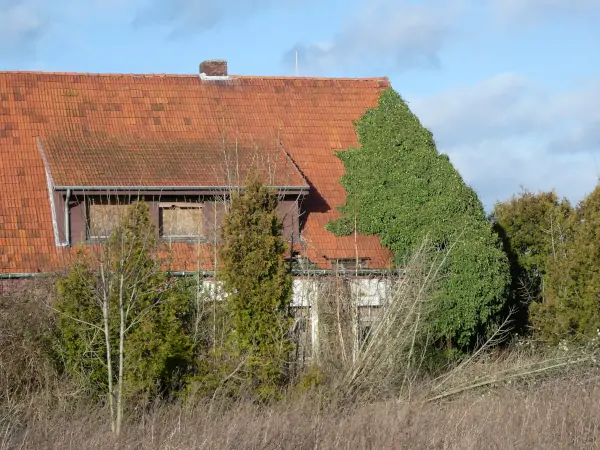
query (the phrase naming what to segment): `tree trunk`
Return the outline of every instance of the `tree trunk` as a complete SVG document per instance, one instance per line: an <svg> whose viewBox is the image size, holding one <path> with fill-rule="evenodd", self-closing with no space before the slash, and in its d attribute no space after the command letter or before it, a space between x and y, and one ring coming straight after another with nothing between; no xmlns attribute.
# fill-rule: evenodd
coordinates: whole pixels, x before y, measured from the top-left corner
<svg viewBox="0 0 600 450"><path fill-rule="evenodd" d="M123 393L124 363L124 352L125 330L125 308L123 300L124 292L123 293L124 285L124 275L122 272L120 276L119 297L119 313L120 317L119 336L119 361L118 380L117 401L116 428L115 432L117 436L120 435L123 412L123 407L122 403Z"/></svg>
<svg viewBox="0 0 600 450"><path fill-rule="evenodd" d="M116 431L114 387L113 383L112 362L110 338L109 319L109 304L110 300L109 293L109 286L107 285L106 276L103 263L101 264L100 269L102 280L102 288L103 292L102 305L102 309L104 333L106 351L106 355L108 390L108 399L110 412L111 428L112 433Z"/></svg>

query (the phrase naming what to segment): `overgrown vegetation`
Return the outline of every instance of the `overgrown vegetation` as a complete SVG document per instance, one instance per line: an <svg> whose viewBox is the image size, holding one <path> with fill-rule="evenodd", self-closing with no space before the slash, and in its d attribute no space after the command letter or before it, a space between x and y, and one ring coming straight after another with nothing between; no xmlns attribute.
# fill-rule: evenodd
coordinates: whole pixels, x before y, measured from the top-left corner
<svg viewBox="0 0 600 450"><path fill-rule="evenodd" d="M553 192L524 192L496 205L488 218L475 192L467 186L445 155L438 154L433 138L396 92L388 89L357 125L360 147L338 154L348 171L341 181L348 194L342 217L327 226L339 236L359 232L375 235L395 253L397 268L386 275L383 303L366 326L360 307L361 279L337 272L321 279L301 279L314 289L310 307L292 313L292 283L275 195L253 175L244 190L232 190L226 200L227 212L212 250L218 270L215 280L192 277L177 279L168 273L170 254L160 247L147 203L134 200L108 239L81 249L65 274L33 280L0 297L0 448L74 447L155 448L324 447L433 447L590 448L600 445L596 409L587 392L598 393L597 362L600 352L600 185L576 207Z"/></svg>
<svg viewBox="0 0 600 450"><path fill-rule="evenodd" d="M513 196L505 202L496 204L490 217L498 234L501 238L510 262L512 280L510 304L516 308L516 331L525 331L529 321L528 313L530 305L535 302L540 302L546 292L549 265L560 258L564 243L572 237L572 229L573 209L567 199L559 199L555 192L547 192L533 193L525 190L518 196Z"/></svg>
<svg viewBox="0 0 600 450"><path fill-rule="evenodd" d="M143 420L127 423L118 445L102 424L103 410L54 411L50 414L37 416L29 422L26 429L11 428L0 443L1 449L18 448L25 450L74 448L79 450L112 449L171 449L176 450L205 449L209 450L250 448L271 449L336 449L341 448L372 449L470 449L515 450L544 449L552 450L597 448L600 444L600 411L596 404L600 389L595 372L582 372L579 376L546 381L537 386L506 386L482 392L471 392L450 400L436 403L384 401L347 407L319 408L310 402L288 402L266 407L243 403L224 407L219 403L200 402L194 405L161 406L144 415Z"/></svg>
<svg viewBox="0 0 600 450"><path fill-rule="evenodd" d="M27 396L36 391L51 390L58 374L57 367L53 357L53 332L56 328L56 315L50 310L44 307L41 299L53 294L53 279L42 279L35 283L30 283L20 287L20 295L0 295L0 405L6 405Z"/></svg>
<svg viewBox="0 0 600 450"><path fill-rule="evenodd" d="M356 126L360 146L337 153L347 170L341 181L347 193L346 203L341 209L344 215L328 225L328 229L339 235L350 235L356 229L361 233L379 236L383 245L393 252L399 265L405 265L412 253L426 239L443 253L452 246L437 284L435 306L430 312L431 339L462 348L472 347L479 338L488 336L493 332L498 313L504 308L510 281L509 264L488 221L481 203L473 189L466 185L446 155L438 153L431 131L424 128L405 102L391 87L381 95L377 108L368 109Z"/></svg>
<svg viewBox="0 0 600 450"><path fill-rule="evenodd" d="M561 199L553 192L543 192L536 194L525 191L518 196L496 205L491 217L503 239L506 250L510 257L514 276L514 297L524 312L526 327L523 332L532 334L534 338L553 345L563 342L563 346L569 346L573 343L595 344L599 336L600 322L600 305L597 300L600 287L598 276L600 269L598 231L600 227L600 185L576 207L572 207L567 200Z"/></svg>
<svg viewBox="0 0 600 450"><path fill-rule="evenodd" d="M572 230L557 244L556 251L548 260L547 288L544 293L542 301L532 305L531 311L533 328L544 340L553 343L563 340L584 342L600 337L600 304L599 300L600 286L600 185L578 206L572 215L572 222L568 225Z"/></svg>
<svg viewBox="0 0 600 450"><path fill-rule="evenodd" d="M177 392L181 382L180 378L187 370L192 358L192 346L187 328L188 324L189 300L173 281L167 278L161 265L162 261L156 257L156 239L147 204L140 200L132 204L109 239L89 252L80 251L67 276L58 282L58 300L55 307L58 314L56 350L67 374L81 381L81 386L93 396L105 397L109 406L113 431L119 433L123 418L124 402L148 400Z"/></svg>

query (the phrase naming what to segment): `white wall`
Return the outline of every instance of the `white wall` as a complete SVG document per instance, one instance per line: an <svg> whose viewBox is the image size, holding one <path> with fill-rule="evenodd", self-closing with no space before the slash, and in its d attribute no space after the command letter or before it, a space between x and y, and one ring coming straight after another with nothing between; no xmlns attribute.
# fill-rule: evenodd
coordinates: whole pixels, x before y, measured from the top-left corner
<svg viewBox="0 0 600 450"><path fill-rule="evenodd" d="M347 278L353 298L358 300L358 306L384 306L390 287L390 283L387 279L367 278ZM293 293L292 306L297 307L308 307L313 305L319 293L320 288L324 282L332 280L327 277L307 277L305 278L294 278L293 283ZM203 280L203 290L210 296L216 295L219 300L224 299L225 295L217 289L217 292L214 291L216 286L214 280Z"/></svg>

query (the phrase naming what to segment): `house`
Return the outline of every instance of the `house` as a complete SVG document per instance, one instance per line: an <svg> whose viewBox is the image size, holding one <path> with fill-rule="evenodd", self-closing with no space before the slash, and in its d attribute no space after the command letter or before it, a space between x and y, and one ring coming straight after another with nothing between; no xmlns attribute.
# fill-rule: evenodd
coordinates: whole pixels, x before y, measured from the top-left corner
<svg viewBox="0 0 600 450"><path fill-rule="evenodd" d="M37 72L0 72L0 279L7 280L27 278L63 267L76 246L96 242L107 235L127 200L140 195L148 200L160 239L172 246L176 269L182 273L213 269L210 247L223 206L218 199L242 185L249 168L254 165L281 196L280 212L285 225L285 235L301 261L323 274L360 260L361 271L374 271L390 266L391 255L375 236L337 237L325 229L326 224L340 215L336 208L345 202L345 192L339 181L345 170L334 152L357 144L354 122L370 107L376 106L380 93L390 85L387 78L355 79L243 76L229 75L226 61L214 60L201 63L199 73L191 75L47 73Z"/></svg>

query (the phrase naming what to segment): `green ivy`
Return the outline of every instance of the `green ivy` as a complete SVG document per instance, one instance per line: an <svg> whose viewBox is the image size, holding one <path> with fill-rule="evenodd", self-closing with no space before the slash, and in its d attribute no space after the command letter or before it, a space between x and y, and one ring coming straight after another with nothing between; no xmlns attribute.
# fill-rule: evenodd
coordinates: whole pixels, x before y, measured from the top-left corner
<svg viewBox="0 0 600 450"><path fill-rule="evenodd" d="M505 304L510 278L508 262L481 203L473 189L466 185L446 155L438 153L432 133L423 126L398 93L389 88L381 94L377 108L368 109L356 125L360 147L339 151L338 156L345 166L346 172L341 181L347 193L346 204L340 208L343 216L328 224L327 229L338 235L350 235L356 227L360 233L379 236L383 245L394 253L397 263L402 264L426 238L441 252L453 246L443 271L430 322L437 339L459 347L471 345L483 334L489 334L492 324Z"/></svg>

